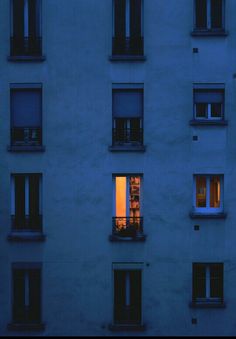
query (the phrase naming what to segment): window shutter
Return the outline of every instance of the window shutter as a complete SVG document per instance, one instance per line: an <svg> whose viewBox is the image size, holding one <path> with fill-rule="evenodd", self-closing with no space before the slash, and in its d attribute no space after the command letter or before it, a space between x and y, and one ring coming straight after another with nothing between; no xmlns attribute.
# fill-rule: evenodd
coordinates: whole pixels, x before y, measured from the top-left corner
<svg viewBox="0 0 236 339"><path fill-rule="evenodd" d="M126 281L126 272L121 270L115 270L114 273L114 322L117 323L124 323L124 319L125 315L124 313L125 309L126 287L125 283Z"/></svg>
<svg viewBox="0 0 236 339"><path fill-rule="evenodd" d="M211 28L219 29L223 28L223 17L222 12L223 8L222 0L211 0Z"/></svg>
<svg viewBox="0 0 236 339"><path fill-rule="evenodd" d="M141 118L143 114L143 92L139 90L140 91L134 90L113 90L113 117L117 118L121 117L122 118Z"/></svg>
<svg viewBox="0 0 236 339"><path fill-rule="evenodd" d="M141 37L142 33L141 35L141 0L130 0L130 33L131 37Z"/></svg>
<svg viewBox="0 0 236 339"><path fill-rule="evenodd" d="M201 29L206 29L207 27L207 0L195 0L195 11L196 9L195 16L196 28Z"/></svg>
<svg viewBox="0 0 236 339"><path fill-rule="evenodd" d="M13 127L41 127L41 90L11 90L11 105L12 121Z"/></svg>
<svg viewBox="0 0 236 339"><path fill-rule="evenodd" d="M125 25L126 17L126 0L114 0L114 18L115 24L114 22L115 33L115 37L117 37L124 38L125 36L126 29Z"/></svg>
<svg viewBox="0 0 236 339"><path fill-rule="evenodd" d="M15 269L14 271L13 269L13 322L17 323L21 323L25 321L25 315L26 317L25 311L25 307L24 302L25 298L24 275L24 270Z"/></svg>
<svg viewBox="0 0 236 339"><path fill-rule="evenodd" d="M194 93L194 97L195 103L223 103L223 100L224 96L223 91L209 91L205 90L207 91L195 91Z"/></svg>
<svg viewBox="0 0 236 339"><path fill-rule="evenodd" d="M131 291L130 289L131 308L131 312L130 317L131 323L136 324L142 323L141 322L141 301L142 297L141 288L141 270L131 270L130 273L130 285Z"/></svg>
<svg viewBox="0 0 236 339"><path fill-rule="evenodd" d="M30 269L29 272L29 317L30 322L35 323L39 323L41 320L41 315L40 317L41 311L41 273L39 269Z"/></svg>
<svg viewBox="0 0 236 339"><path fill-rule="evenodd" d="M19 228L23 226L24 226L25 210L25 177L22 175L17 175L14 177L15 181L15 209L16 227Z"/></svg>
<svg viewBox="0 0 236 339"><path fill-rule="evenodd" d="M13 0L12 4L13 6L13 35L14 37L23 38L24 36L24 0Z"/></svg>

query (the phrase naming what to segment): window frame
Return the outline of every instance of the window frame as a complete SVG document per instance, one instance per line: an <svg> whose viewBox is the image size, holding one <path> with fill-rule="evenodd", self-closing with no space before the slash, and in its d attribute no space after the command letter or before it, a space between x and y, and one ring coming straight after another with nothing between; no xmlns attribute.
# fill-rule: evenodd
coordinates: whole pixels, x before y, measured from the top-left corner
<svg viewBox="0 0 236 339"><path fill-rule="evenodd" d="M196 26L197 20L196 5L196 1L198 0L194 0L194 31L199 32L218 32L220 33L225 31L225 0L222 0L222 10L221 8L222 14L222 27L220 28L212 28L212 24L211 7L211 0L206 0L207 2L207 11L206 24L207 24L206 28L199 28Z"/></svg>
<svg viewBox="0 0 236 339"><path fill-rule="evenodd" d="M212 214L223 213L224 207L224 175L222 174L194 174L193 187L193 209L195 213L206 214ZM214 207L210 207L210 183L211 177L215 177L213 176L218 176L220 179L220 207L216 208ZM196 194L196 178L201 176L206 178L206 207L197 207Z"/></svg>

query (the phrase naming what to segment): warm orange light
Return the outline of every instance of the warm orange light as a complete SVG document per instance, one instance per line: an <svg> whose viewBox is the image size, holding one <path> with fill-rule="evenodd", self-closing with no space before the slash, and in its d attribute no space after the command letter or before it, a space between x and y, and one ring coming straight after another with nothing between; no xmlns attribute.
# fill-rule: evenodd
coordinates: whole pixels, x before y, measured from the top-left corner
<svg viewBox="0 0 236 339"><path fill-rule="evenodd" d="M126 177L116 177L116 217L126 217L126 200L127 202L126 195Z"/></svg>

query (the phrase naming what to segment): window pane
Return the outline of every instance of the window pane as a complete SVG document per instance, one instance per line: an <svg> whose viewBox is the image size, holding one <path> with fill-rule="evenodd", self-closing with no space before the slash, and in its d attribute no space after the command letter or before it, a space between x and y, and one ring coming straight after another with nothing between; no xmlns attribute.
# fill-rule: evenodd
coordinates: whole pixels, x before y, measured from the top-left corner
<svg viewBox="0 0 236 339"><path fill-rule="evenodd" d="M115 178L116 182L116 217L120 217L123 218L127 216L126 214L126 210L127 192L126 194L127 178L125 177L117 177ZM117 220L116 223L117 227L122 227L124 222L126 226L126 220L124 219L119 219L121 220Z"/></svg>
<svg viewBox="0 0 236 339"><path fill-rule="evenodd" d="M24 270L16 269L14 269L13 272L13 322L17 323L21 323L25 322L26 318L25 309L25 290L24 281L25 283L24 276Z"/></svg>
<svg viewBox="0 0 236 339"><path fill-rule="evenodd" d="M141 0L130 0L130 33L131 37L140 37L141 35Z"/></svg>
<svg viewBox="0 0 236 339"><path fill-rule="evenodd" d="M205 298L206 296L206 270L205 265L199 264L193 264L193 299L195 300L198 298Z"/></svg>
<svg viewBox="0 0 236 339"><path fill-rule="evenodd" d="M24 36L24 0L13 0L13 36L20 38L23 38Z"/></svg>
<svg viewBox="0 0 236 339"><path fill-rule="evenodd" d="M211 117L220 118L222 117L222 104L220 103L212 103L211 106Z"/></svg>
<svg viewBox="0 0 236 339"><path fill-rule="evenodd" d="M206 207L206 177L202 176L197 176L196 179L196 207Z"/></svg>
<svg viewBox="0 0 236 339"><path fill-rule="evenodd" d="M15 218L16 218L15 222L15 226L17 229L20 228L24 228L25 222L25 176L21 175L16 175L14 176L15 184Z"/></svg>
<svg viewBox="0 0 236 339"><path fill-rule="evenodd" d="M207 107L208 107L206 103L197 103L196 106L196 117L199 118L207 118Z"/></svg>
<svg viewBox="0 0 236 339"><path fill-rule="evenodd" d="M222 0L211 0L211 28L219 29L223 27L222 8Z"/></svg>
<svg viewBox="0 0 236 339"><path fill-rule="evenodd" d="M131 120L130 118L130 141L137 142L141 142L141 138L140 123L141 123L140 119L136 118L132 118Z"/></svg>
<svg viewBox="0 0 236 339"><path fill-rule="evenodd" d="M125 313L126 297L126 271L120 270L115 270L114 273L114 322L117 323L125 323L125 319L126 315Z"/></svg>
<svg viewBox="0 0 236 339"><path fill-rule="evenodd" d="M220 206L220 193L221 195L220 188L220 177L218 176L212 176L210 179L210 207L217 208L221 207Z"/></svg>
<svg viewBox="0 0 236 339"><path fill-rule="evenodd" d="M196 5L196 28L201 29L206 29L207 27L207 0L197 0L195 1Z"/></svg>
<svg viewBox="0 0 236 339"><path fill-rule="evenodd" d="M140 216L140 177L130 177L130 198L129 196L130 202L130 217L134 218L135 221L135 217L139 218Z"/></svg>
<svg viewBox="0 0 236 339"><path fill-rule="evenodd" d="M210 296L213 298L218 298L222 299L223 297L223 265L219 264L215 264L210 266L210 287L211 291L210 292Z"/></svg>
<svg viewBox="0 0 236 339"><path fill-rule="evenodd" d="M39 269L30 269L29 272L29 322L32 323L39 323L41 319L41 273Z"/></svg>
<svg viewBox="0 0 236 339"><path fill-rule="evenodd" d="M125 20L126 20L125 16L126 4L126 0L114 0L114 13L115 19L114 17L115 22L114 24L115 36L120 38L125 37Z"/></svg>
<svg viewBox="0 0 236 339"><path fill-rule="evenodd" d="M133 270L129 272L130 276L130 301L131 299L130 308L130 323L135 324L139 324L141 321L141 298L142 300L141 291L141 271L139 270Z"/></svg>

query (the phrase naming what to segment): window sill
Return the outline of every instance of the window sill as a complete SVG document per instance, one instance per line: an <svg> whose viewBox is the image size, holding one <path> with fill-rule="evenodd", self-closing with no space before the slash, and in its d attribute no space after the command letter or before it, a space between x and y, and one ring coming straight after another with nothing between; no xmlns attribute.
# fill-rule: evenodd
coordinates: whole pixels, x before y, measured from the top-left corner
<svg viewBox="0 0 236 339"><path fill-rule="evenodd" d="M227 217L227 213L222 212L218 213L202 213L194 212L190 212L189 214L190 218L195 219L225 219Z"/></svg>
<svg viewBox="0 0 236 339"><path fill-rule="evenodd" d="M145 234L141 234L134 237L128 237L116 235L113 234L109 236L109 240L112 242L144 242L146 240L146 236Z"/></svg>
<svg viewBox="0 0 236 339"><path fill-rule="evenodd" d="M42 62L46 60L46 57L42 55L43 56L8 56L7 59L8 61L15 62Z"/></svg>
<svg viewBox="0 0 236 339"><path fill-rule="evenodd" d="M228 121L226 120L201 120L193 119L195 120L190 120L189 124L193 126L209 126L207 125L214 126L212 125L217 126L226 126L228 125Z"/></svg>
<svg viewBox="0 0 236 339"><path fill-rule="evenodd" d="M112 146L109 146L109 151L114 152L145 152L146 150L146 146L142 145L116 145Z"/></svg>
<svg viewBox="0 0 236 339"><path fill-rule="evenodd" d="M41 331L45 330L45 325L44 323L34 324L25 324L11 323L7 325L7 329L11 331Z"/></svg>
<svg viewBox="0 0 236 339"><path fill-rule="evenodd" d="M206 309L207 307L207 309L212 308L226 308L226 304L224 302L222 303L218 303L202 302L203 303L190 302L189 305L190 308L202 308Z"/></svg>
<svg viewBox="0 0 236 339"><path fill-rule="evenodd" d="M21 231L13 231L7 236L7 240L13 242L44 242L46 239L46 235L40 232Z"/></svg>
<svg viewBox="0 0 236 339"><path fill-rule="evenodd" d="M109 60L112 61L119 61L117 62L122 61L120 62L125 61L135 61L133 62L138 61L146 61L146 56L142 55L111 55L110 57L109 55Z"/></svg>
<svg viewBox="0 0 236 339"><path fill-rule="evenodd" d="M145 331L146 329L146 325L123 325L112 324L108 326L111 331Z"/></svg>
<svg viewBox="0 0 236 339"><path fill-rule="evenodd" d="M11 145L13 146L7 146L7 150L10 152L45 152L45 146L29 146L25 145L19 146Z"/></svg>
<svg viewBox="0 0 236 339"><path fill-rule="evenodd" d="M229 35L228 31L222 30L198 30L196 29L191 32L191 35L197 37L199 36L200 37L206 36L209 37L209 36L214 37L225 37Z"/></svg>

